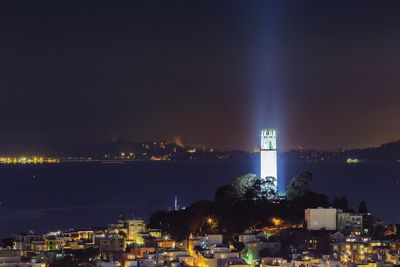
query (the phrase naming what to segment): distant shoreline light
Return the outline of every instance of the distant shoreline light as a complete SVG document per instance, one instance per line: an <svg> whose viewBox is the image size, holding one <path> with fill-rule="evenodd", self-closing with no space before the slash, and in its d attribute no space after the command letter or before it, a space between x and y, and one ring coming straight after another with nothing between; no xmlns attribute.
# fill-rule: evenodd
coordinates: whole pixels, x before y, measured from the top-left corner
<svg viewBox="0 0 400 267"><path fill-rule="evenodd" d="M54 158L34 157L0 157L0 164L51 164L58 163L61 161L58 159Z"/></svg>

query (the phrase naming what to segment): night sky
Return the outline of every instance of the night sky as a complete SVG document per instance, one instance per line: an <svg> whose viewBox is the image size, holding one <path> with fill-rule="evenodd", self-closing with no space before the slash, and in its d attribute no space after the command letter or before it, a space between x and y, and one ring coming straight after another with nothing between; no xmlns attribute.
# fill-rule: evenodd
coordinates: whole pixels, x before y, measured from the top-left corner
<svg viewBox="0 0 400 267"><path fill-rule="evenodd" d="M44 151L74 144L106 142L121 137L133 140L160 140L172 141L180 137L185 144L206 145L221 148L238 148L252 150L258 145L258 134L262 127L277 127L281 149L289 149L298 147L324 149L373 146L400 138L400 1L199 1L63 1L1 1L0 6L0 153L11 152Z"/></svg>

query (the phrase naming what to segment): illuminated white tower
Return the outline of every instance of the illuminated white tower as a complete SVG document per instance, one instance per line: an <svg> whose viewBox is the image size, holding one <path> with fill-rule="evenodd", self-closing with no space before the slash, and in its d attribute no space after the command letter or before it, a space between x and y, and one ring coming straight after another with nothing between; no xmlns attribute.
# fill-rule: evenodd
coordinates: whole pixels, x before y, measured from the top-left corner
<svg viewBox="0 0 400 267"><path fill-rule="evenodd" d="M275 189L278 190L277 163L277 158L276 135L276 129L263 129L261 132L261 153L260 151L261 164L260 179L264 179L267 177L275 177Z"/></svg>

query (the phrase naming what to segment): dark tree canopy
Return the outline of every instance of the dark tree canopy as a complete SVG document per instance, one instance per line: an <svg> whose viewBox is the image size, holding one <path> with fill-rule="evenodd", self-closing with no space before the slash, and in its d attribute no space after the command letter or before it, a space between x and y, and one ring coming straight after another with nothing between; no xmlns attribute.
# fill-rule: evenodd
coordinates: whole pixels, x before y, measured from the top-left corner
<svg viewBox="0 0 400 267"><path fill-rule="evenodd" d="M239 198L244 199L249 190L252 190L254 185L259 179L255 174L249 173L244 175L243 175L236 178L232 180L230 184L234 190L234 191Z"/></svg>
<svg viewBox="0 0 400 267"><path fill-rule="evenodd" d="M215 193L215 198L214 198L216 202L232 202L246 200L268 199L272 199L276 197L276 187L275 189L276 177L268 177L261 179L254 174L249 173L238 177L232 180L229 184L220 186Z"/></svg>
<svg viewBox="0 0 400 267"><path fill-rule="evenodd" d="M286 195L288 199L288 200L292 200L306 196L310 191L310 181L313 180L313 175L311 172L307 171L293 178L287 187L286 191Z"/></svg>
<svg viewBox="0 0 400 267"><path fill-rule="evenodd" d="M343 196L339 197L335 196L332 202L332 207L339 209L340 209L346 212L350 211L350 210L347 197Z"/></svg>
<svg viewBox="0 0 400 267"><path fill-rule="evenodd" d="M238 197L232 185L228 184L229 185L223 185L219 187L218 188L215 193L215 197L214 198L216 202L227 203L235 201Z"/></svg>
<svg viewBox="0 0 400 267"><path fill-rule="evenodd" d="M3 248L12 247L13 245L13 238L5 238L1 240L0 243L0 247Z"/></svg>
<svg viewBox="0 0 400 267"><path fill-rule="evenodd" d="M152 214L149 221L149 227L158 228L171 235L171 237L177 240L183 240L187 238L190 233L210 233L214 231L222 233L226 239L231 239L237 233L243 232L248 229L257 229L271 224L271 219L276 217L281 219L288 223L299 224L304 220L304 208L327 207L330 205L328 196L311 191L309 185L313 175L309 172L305 172L294 178L288 188L289 197L285 198L274 198L276 193L275 182L275 178L269 177L262 179L253 174L246 174L232 180L229 184L220 186L216 191L214 201L199 201L194 203L185 210L171 211L162 211ZM212 228L207 224L207 218L213 217L214 223Z"/></svg>
<svg viewBox="0 0 400 267"><path fill-rule="evenodd" d="M367 214L368 212L367 203L365 201L361 201L358 208L358 213L361 214Z"/></svg>

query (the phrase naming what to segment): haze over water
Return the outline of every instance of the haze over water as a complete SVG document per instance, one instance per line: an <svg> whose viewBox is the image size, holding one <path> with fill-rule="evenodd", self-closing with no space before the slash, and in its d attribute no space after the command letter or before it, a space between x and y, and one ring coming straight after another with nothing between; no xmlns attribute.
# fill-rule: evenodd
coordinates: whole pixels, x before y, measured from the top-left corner
<svg viewBox="0 0 400 267"><path fill-rule="evenodd" d="M161 209L165 210L173 206L174 195L178 195L178 201L181 206L188 206L197 200L212 199L217 186L228 183L232 178L249 172L258 173L258 160L243 160L239 161L202 161L180 162L139 162L120 164L83 163L43 165L0 165L0 238L31 229L41 233L50 230L104 226L115 221L119 214L139 216L146 219L151 213ZM314 173L313 190L333 196L344 195L348 197L351 206L356 208L361 200L366 200L370 211L375 215L383 217L387 223L400 221L399 213L395 206L390 203L397 203L400 186L400 164L374 163L347 164L343 163L309 163L279 160L279 178L287 182L294 176L306 170Z"/></svg>

